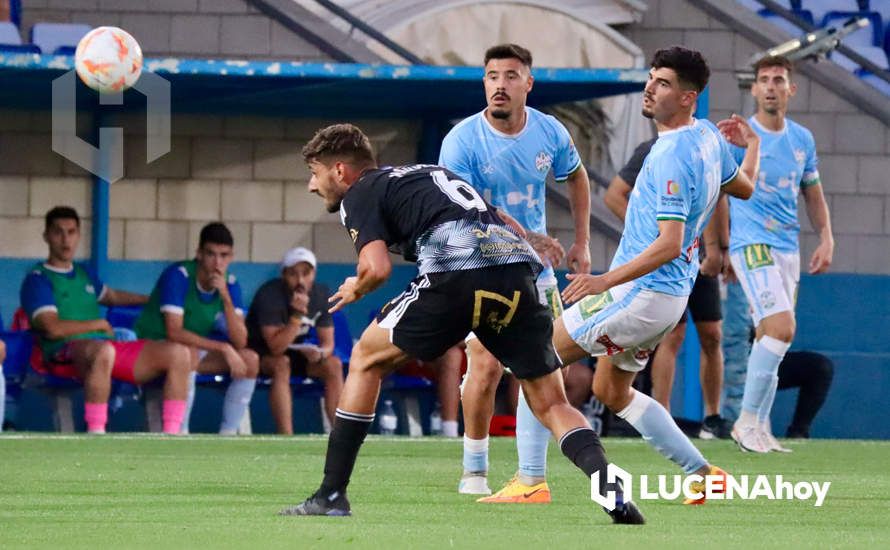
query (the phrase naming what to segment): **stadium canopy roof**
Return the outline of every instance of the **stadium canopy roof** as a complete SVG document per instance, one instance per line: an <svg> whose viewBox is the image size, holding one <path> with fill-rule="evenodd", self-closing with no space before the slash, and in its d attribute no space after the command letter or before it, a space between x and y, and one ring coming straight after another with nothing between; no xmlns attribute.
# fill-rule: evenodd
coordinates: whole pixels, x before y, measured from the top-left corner
<svg viewBox="0 0 890 550"><path fill-rule="evenodd" d="M484 103L480 81L483 75L482 67L411 66L263 61L168 59L145 59L145 68L171 81L172 103L174 112L245 113L295 117L310 116L420 118L451 118L477 112ZM529 105L542 106L641 91L647 77L645 69L554 69L540 68L535 70L535 92L529 96ZM73 56L0 53L0 107L48 109L51 104L51 81L74 68ZM142 102L124 101L135 109L144 108ZM89 94L82 94L84 103L90 103Z"/></svg>

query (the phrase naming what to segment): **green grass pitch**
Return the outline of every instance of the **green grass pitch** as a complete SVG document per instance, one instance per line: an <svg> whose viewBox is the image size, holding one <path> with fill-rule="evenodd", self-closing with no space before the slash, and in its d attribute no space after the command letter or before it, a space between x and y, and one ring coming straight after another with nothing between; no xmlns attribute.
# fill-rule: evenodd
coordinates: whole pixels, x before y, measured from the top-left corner
<svg viewBox="0 0 890 550"><path fill-rule="evenodd" d="M612 526L608 517L589 500L589 483L559 452L554 443L550 445L549 478L555 502L548 505L484 505L456 492L461 456L461 440L369 437L361 452L349 492L354 514L351 518L277 517L278 510L308 496L320 482L326 442L322 437L165 438L146 436L33 436L12 434L0 437L0 548L300 548L541 548L552 550L575 548L741 548L890 547L890 442L830 441L791 442L794 454L757 456L738 452L729 442L696 442L710 460L735 474L783 474L786 479L832 481L825 504L817 509L812 502L767 500L714 502L691 508L677 502L639 501L649 523L644 526ZM676 469L640 440L604 439L610 460L636 474L678 473ZM510 477L516 465L514 440L492 439L490 482L494 489Z"/></svg>

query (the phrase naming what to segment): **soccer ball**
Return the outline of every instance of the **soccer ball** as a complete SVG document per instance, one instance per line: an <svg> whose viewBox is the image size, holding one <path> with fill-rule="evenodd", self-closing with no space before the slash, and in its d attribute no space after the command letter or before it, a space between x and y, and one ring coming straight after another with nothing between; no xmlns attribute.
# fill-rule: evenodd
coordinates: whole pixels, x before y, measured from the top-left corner
<svg viewBox="0 0 890 550"><path fill-rule="evenodd" d="M103 26L92 30L83 37L78 44L75 54L75 68L80 79L90 88L104 94L121 92L132 86L138 79L141 73L143 60L141 49L137 41L128 32L116 27Z"/></svg>

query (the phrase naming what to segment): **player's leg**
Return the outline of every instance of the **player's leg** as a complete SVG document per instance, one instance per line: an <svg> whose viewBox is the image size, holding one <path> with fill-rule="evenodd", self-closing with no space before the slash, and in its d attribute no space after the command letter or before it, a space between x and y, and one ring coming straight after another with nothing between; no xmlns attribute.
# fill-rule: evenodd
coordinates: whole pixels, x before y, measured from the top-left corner
<svg viewBox="0 0 890 550"><path fill-rule="evenodd" d="M269 392L269 404L276 426L277 434L288 435L293 435L292 391L290 386L291 372L291 358L287 355L266 355L261 358L260 365L260 372L264 375L270 377L272 380ZM302 354L294 354L302 358Z"/></svg>
<svg viewBox="0 0 890 550"><path fill-rule="evenodd" d="M219 433L223 435L235 435L254 392L256 383L256 378L259 372L259 356L251 349L237 350L238 355L245 365L244 374L236 377L233 374L224 396L222 416ZM201 374L232 374L229 364L222 352L210 351L198 363L197 372Z"/></svg>
<svg viewBox="0 0 890 550"><path fill-rule="evenodd" d="M360 448L374 419L382 378L408 359L408 355L390 341L390 330L381 328L375 320L364 332L352 351L349 370L337 408L335 421L329 437L322 484L316 493L299 505L282 510L281 515L319 515L342 516L351 514L346 491Z"/></svg>
<svg viewBox="0 0 890 550"><path fill-rule="evenodd" d="M135 384L143 384L161 376L165 376L163 392L162 415L163 431L168 434L179 434L185 413L191 371L191 353L188 347L177 343L162 341L137 341L135 342L115 342L117 351L113 378L127 380L130 376Z"/></svg>
<svg viewBox="0 0 890 550"><path fill-rule="evenodd" d="M580 410L590 397L592 392L593 373L595 369L591 368L586 360L582 360L573 363L563 369L564 382L569 403Z"/></svg>
<svg viewBox="0 0 890 550"><path fill-rule="evenodd" d="M727 283L726 298L723 302L722 307L724 317L723 324L723 341L722 346L724 357L723 396L720 415L729 422L734 422L740 414L746 376L747 362L750 354L752 326L749 306L743 290L737 282Z"/></svg>
<svg viewBox="0 0 890 550"><path fill-rule="evenodd" d="M827 357L817 352L788 352L779 367L779 382L778 389L800 387L792 420L787 430L787 437L802 438L808 438L811 423L822 406L825 400L833 378L834 369L832 361Z"/></svg>
<svg viewBox="0 0 890 550"><path fill-rule="evenodd" d="M720 288L718 279L699 273L689 298L688 309L691 319L695 322L701 348L699 373L705 410L705 416L699 435L702 439L729 438L729 430L719 413L720 399L723 382L723 354L721 345L722 335L722 310L720 300Z"/></svg>
<svg viewBox="0 0 890 550"><path fill-rule="evenodd" d="M766 433L762 424L768 417L775 394L779 364L790 346L794 333L793 299L788 293L781 268L776 261L781 256L763 245L755 245L733 255L732 262L753 312L754 320L757 326L756 337L749 356L741 413L733 428L733 436L741 450L763 453L774 447L771 435Z"/></svg>
<svg viewBox="0 0 890 550"><path fill-rule="evenodd" d="M680 349L685 338L686 324L686 317L685 312L677 326L658 344L651 362L652 397L669 411L677 358Z"/></svg>
<svg viewBox="0 0 890 550"><path fill-rule="evenodd" d="M458 437L458 419L460 404L461 369L465 356L463 345L458 345L451 348L439 358L431 362L437 373L437 394L441 408L442 428L442 436L454 438Z"/></svg>
<svg viewBox="0 0 890 550"><path fill-rule="evenodd" d="M101 340L75 340L65 344L64 352L75 368L84 386L84 415L88 432L100 434L105 432L107 421L108 403L111 387L111 373L114 367L115 351L111 341Z"/></svg>
<svg viewBox="0 0 890 550"><path fill-rule="evenodd" d="M488 461L489 429L494 409L495 396L498 384L503 373L503 368L500 363L481 343L475 336L471 335L467 342L468 367L461 389L464 420L463 457L463 472L459 485L459 493L487 495L492 493L487 484Z"/></svg>
<svg viewBox="0 0 890 550"><path fill-rule="evenodd" d="M333 424L335 417L337 407L342 391L344 383L342 362L337 356L332 354L319 363L311 364L307 364L306 369L307 375L315 378L319 378L323 381L325 389L325 412L330 423Z"/></svg>

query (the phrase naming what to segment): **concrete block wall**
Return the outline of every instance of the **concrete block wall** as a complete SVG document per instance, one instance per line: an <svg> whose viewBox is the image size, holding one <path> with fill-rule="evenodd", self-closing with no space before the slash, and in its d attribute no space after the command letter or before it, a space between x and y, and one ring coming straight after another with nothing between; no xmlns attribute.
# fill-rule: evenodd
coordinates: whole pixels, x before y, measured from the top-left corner
<svg viewBox="0 0 890 550"><path fill-rule="evenodd" d="M839 94L797 72L794 78L799 90L790 105L789 116L812 131L816 140L824 189L832 216L836 241L835 261L831 271L841 272L890 274L890 152L890 127L860 110ZM754 43L698 9L687 0L647 0L648 10L640 23L620 29L626 36L641 47L648 58L660 47L677 44L698 49L703 52L711 68L710 118L715 121L735 113L751 114L752 102L744 100L748 93L739 89L732 72L743 65L752 54L765 49L767 45ZM819 241L809 226L802 200L799 210L802 227L802 253L806 262Z"/></svg>
<svg viewBox="0 0 890 550"><path fill-rule="evenodd" d="M196 250L199 229L209 221L223 220L235 236L237 260L275 263L290 246L301 245L313 248L322 262L355 262L355 252L336 214L327 214L321 200L307 191L309 174L300 156L300 149L317 128L336 121L279 118L176 115L173 119L172 152L151 164L145 165L145 141L139 137L139 125L122 122L125 129L125 178L111 185L110 200L109 258L157 260L187 258ZM47 251L42 239L42 217L50 207L61 204L74 206L85 219L80 257L89 257L92 179L80 169L51 150L49 118L43 112L0 112L0 121L16 120L15 128L0 128L0 142L19 145L0 149L0 248L4 257L43 257ZM356 120L371 138L382 164L414 163L420 124L401 120Z"/></svg>
<svg viewBox="0 0 890 550"><path fill-rule="evenodd" d="M94 0L23 0L22 27L23 39L28 40L30 29L35 22L61 22L84 23L94 26L111 25L124 28L138 40L146 56L155 57L171 56L190 57L229 57L241 59L285 59L295 61L327 61L326 56L316 47L260 12L247 0Z"/></svg>

